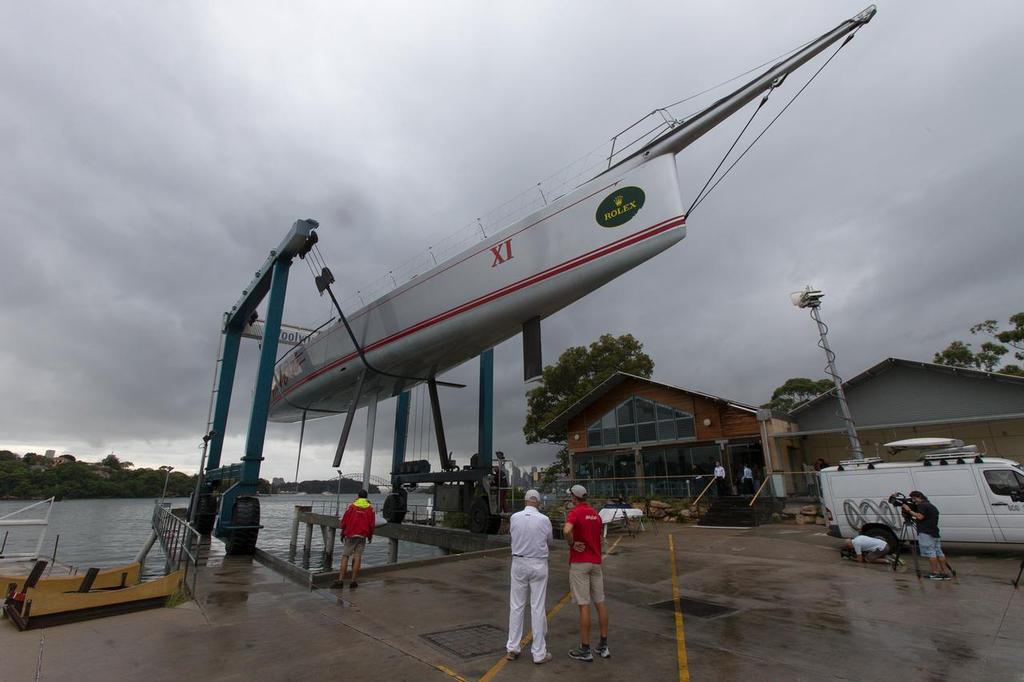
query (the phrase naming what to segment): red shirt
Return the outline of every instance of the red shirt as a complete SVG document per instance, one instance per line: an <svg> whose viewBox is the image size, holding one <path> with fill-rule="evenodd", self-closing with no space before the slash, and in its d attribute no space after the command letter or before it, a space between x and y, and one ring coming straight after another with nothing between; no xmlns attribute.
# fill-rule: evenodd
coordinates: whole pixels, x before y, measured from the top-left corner
<svg viewBox="0 0 1024 682"><path fill-rule="evenodd" d="M343 537L348 538L360 536L369 539L373 538L373 533L375 526L375 513L372 506L361 508L353 504L348 507L341 519L342 533Z"/></svg>
<svg viewBox="0 0 1024 682"><path fill-rule="evenodd" d="M582 552L570 547L570 563L586 562L600 564L602 560L601 553L601 540L603 525L601 518L586 502L580 502L568 513L566 521L573 525L572 532L574 542L581 542L587 546Z"/></svg>

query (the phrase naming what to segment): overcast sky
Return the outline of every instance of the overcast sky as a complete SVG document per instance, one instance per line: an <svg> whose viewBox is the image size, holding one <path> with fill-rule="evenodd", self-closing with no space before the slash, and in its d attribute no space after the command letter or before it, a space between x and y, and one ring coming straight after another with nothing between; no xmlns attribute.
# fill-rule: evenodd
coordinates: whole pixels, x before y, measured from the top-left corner
<svg viewBox="0 0 1024 682"><path fill-rule="evenodd" d="M864 2L587 2L233 3L6 3L0 14L0 243L4 256L0 274L0 449L66 451L91 461L111 451L140 465L197 469L221 317L296 218L318 218L322 248L344 296L597 146L640 115L740 73L819 35L862 9ZM543 323L544 360L552 363L567 346L588 344L604 332L635 334L655 361L655 379L756 405L789 376L823 376L814 324L787 296L810 282L826 292L823 310L842 375L851 376L888 356L926 360L977 321L1023 311L1020 225L1024 202L1022 93L1024 5L1014 2L881 2L878 15L820 76L691 218L686 240ZM525 466L547 464L551 448L524 446L521 429L526 408L518 337L496 349L496 447ZM470 387L442 392L450 444L461 459L476 451L476 362L449 373ZM747 118L744 113L678 157L683 197L692 199ZM245 343L223 461L241 457L257 348ZM315 421L307 430L300 478L327 478L341 419ZM285 321L314 327L329 314L304 267L292 270ZM299 425L271 425L261 475L294 477ZM394 401L378 411L376 474L388 471ZM775 95L754 129L767 122L812 73L805 66ZM360 471L364 416L360 412L343 468ZM418 419L412 437L425 441Z"/></svg>

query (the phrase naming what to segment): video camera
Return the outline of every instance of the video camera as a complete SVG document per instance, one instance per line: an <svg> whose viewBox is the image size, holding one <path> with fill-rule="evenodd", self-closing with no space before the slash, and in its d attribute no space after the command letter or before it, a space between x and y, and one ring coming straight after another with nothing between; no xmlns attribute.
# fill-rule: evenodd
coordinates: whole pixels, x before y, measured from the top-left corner
<svg viewBox="0 0 1024 682"><path fill-rule="evenodd" d="M918 510L917 504L909 497L901 493L894 493L888 497L887 503L900 509L901 513L905 519L910 522L914 521L907 509L904 509L904 505L908 506L910 511L917 512Z"/></svg>

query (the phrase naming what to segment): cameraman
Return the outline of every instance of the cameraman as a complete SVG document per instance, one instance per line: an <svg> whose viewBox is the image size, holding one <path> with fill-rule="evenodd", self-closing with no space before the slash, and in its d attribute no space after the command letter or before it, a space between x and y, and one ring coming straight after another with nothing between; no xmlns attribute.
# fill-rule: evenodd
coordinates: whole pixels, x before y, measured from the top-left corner
<svg viewBox="0 0 1024 682"><path fill-rule="evenodd" d="M913 504L904 504L902 508L916 523L918 539L918 544L921 556L928 558L931 571L926 577L933 580L951 580L950 572L941 548L940 535L938 526L939 512L935 506L930 503L922 492L914 490L909 495Z"/></svg>

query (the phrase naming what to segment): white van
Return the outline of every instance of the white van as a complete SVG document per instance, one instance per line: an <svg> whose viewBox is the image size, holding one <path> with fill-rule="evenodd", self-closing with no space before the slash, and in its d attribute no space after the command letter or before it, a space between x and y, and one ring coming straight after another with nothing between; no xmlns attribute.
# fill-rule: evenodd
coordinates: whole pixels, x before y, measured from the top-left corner
<svg viewBox="0 0 1024 682"><path fill-rule="evenodd" d="M942 541L959 542L1024 543L1024 469L1019 463L1006 459L989 457L955 439L917 438L885 444L891 451L920 450L924 454L918 461L885 463L879 457L844 461L838 466L825 468L820 473L821 503L830 536L850 538L861 532L886 540L892 552L903 529L903 519L898 508L888 503L888 498L895 492L906 495L913 490L921 491L940 512L939 527ZM903 539L912 539L915 531L910 527Z"/></svg>

